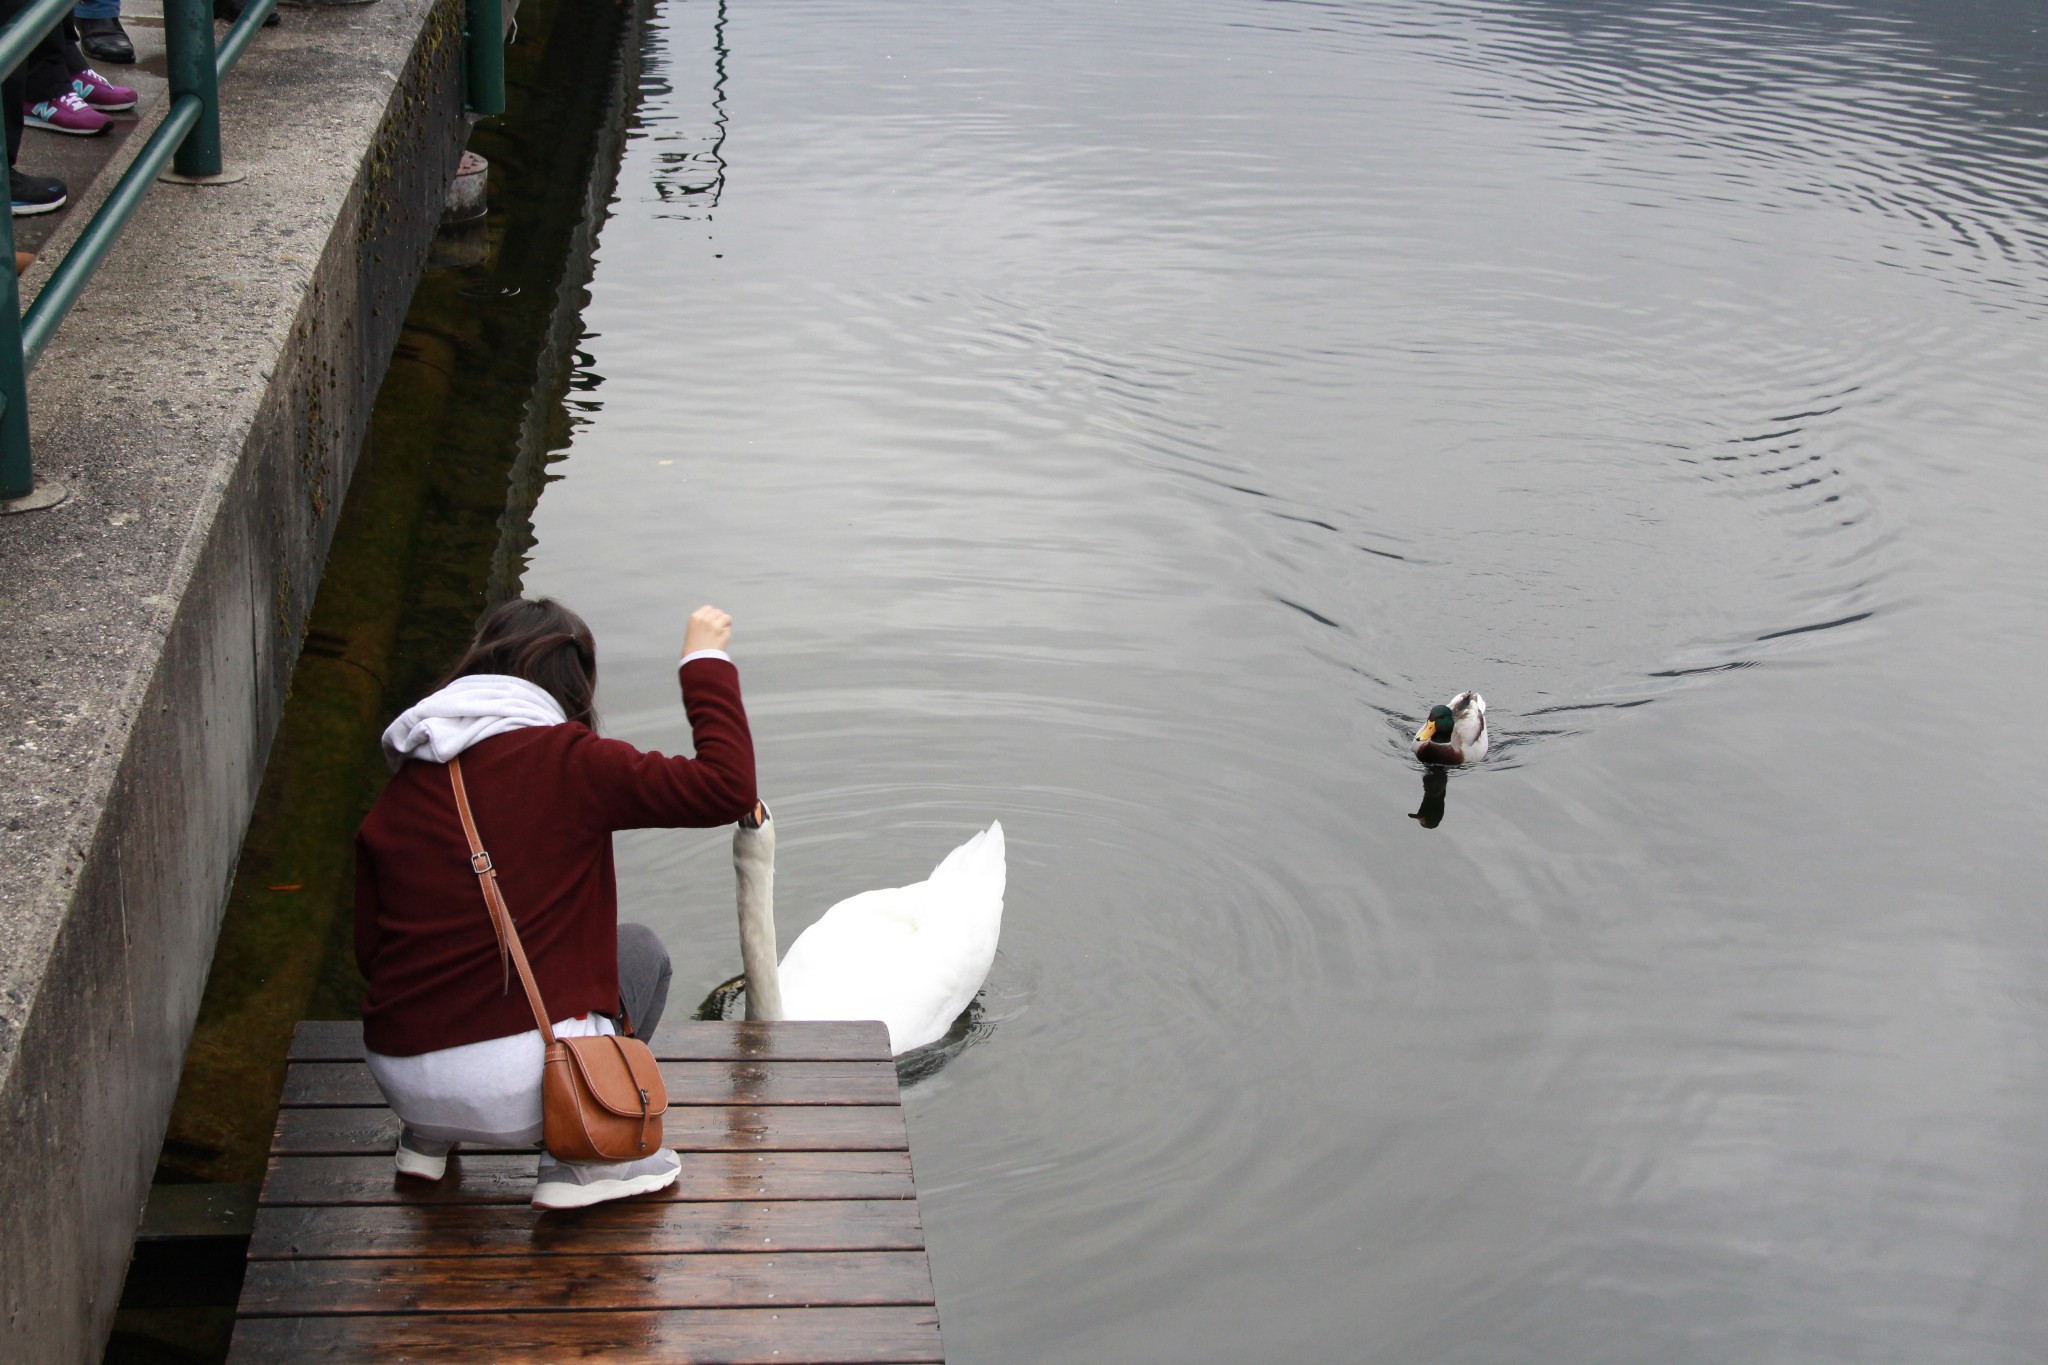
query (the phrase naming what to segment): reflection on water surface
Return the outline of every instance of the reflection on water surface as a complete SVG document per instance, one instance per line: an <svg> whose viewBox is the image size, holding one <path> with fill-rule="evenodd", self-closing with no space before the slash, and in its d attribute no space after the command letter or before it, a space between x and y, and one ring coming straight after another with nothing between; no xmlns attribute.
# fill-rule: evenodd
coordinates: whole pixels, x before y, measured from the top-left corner
<svg viewBox="0 0 2048 1365"><path fill-rule="evenodd" d="M649 745L681 742L670 668L684 613L705 599L730 607L782 838L783 932L997 815L1012 834L1006 943L971 1043L909 1094L948 1346L957 1360L2034 1361L2045 1349L2048 936L2034 910L2044 758L2025 685L2042 670L2042 324L2048 309L2048 64L2038 6L1978 3L984 3L942 8L850 0L751 6L670 0L648 51L643 101L600 247L567 448L538 511L526 585L577 604L598 628L610 728ZM724 835L624 840L624 889L679 948L679 999L736 969ZM1432 699L1483 689L1504 739L1491 760L1421 794L1405 742Z"/></svg>

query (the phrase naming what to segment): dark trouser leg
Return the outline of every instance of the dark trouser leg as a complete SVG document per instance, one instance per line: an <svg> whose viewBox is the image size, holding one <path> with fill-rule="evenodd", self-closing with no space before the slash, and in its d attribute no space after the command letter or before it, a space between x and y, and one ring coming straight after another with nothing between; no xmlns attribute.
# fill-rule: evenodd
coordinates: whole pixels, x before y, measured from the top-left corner
<svg viewBox="0 0 2048 1365"><path fill-rule="evenodd" d="M44 37L25 59L18 70L23 84L25 101L31 103L52 101L71 90L72 68L66 54L68 43L62 32L69 25L66 20Z"/></svg>
<svg viewBox="0 0 2048 1365"><path fill-rule="evenodd" d="M8 76L0 84L0 101L4 106L5 135L8 165L10 169L17 163L24 127L25 86L18 68L16 72Z"/></svg>
<svg viewBox="0 0 2048 1365"><path fill-rule="evenodd" d="M0 105L4 105L4 119L9 168L17 162L23 130L23 106L27 99L24 71L35 59L33 54L4 79L4 88L0 88ZM0 0L0 25L12 20L26 4L28 0Z"/></svg>
<svg viewBox="0 0 2048 1365"><path fill-rule="evenodd" d="M633 1035L643 1040L651 1039L665 1009L671 978L671 960L659 938L646 926L635 923L621 923L618 927L618 967L622 1008L631 1022Z"/></svg>
<svg viewBox="0 0 2048 1365"><path fill-rule="evenodd" d="M59 59L71 76L90 68L90 64L78 44L78 34L73 17L66 16L52 32L51 37Z"/></svg>

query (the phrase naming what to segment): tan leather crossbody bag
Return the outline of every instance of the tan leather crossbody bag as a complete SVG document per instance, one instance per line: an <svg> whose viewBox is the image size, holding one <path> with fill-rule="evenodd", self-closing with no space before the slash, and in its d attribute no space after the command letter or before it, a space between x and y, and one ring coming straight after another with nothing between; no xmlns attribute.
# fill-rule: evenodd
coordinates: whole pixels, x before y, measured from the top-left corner
<svg viewBox="0 0 2048 1365"><path fill-rule="evenodd" d="M458 757L447 763L458 812L471 851L470 864L477 877L496 933L508 991L511 966L517 969L545 1046L542 1086L544 1145L557 1160L575 1163L616 1163L650 1155L661 1147L667 1090L650 1048L640 1039L615 1035L568 1038L556 1038L490 858L482 845L467 796Z"/></svg>

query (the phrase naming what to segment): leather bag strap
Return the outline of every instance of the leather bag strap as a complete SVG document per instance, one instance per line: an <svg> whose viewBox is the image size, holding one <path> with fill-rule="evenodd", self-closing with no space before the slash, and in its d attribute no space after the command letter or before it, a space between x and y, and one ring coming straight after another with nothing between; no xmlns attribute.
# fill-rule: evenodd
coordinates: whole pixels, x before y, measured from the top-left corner
<svg viewBox="0 0 2048 1365"><path fill-rule="evenodd" d="M611 1041L617 1057L638 1095L641 1107L639 1141L642 1150L647 1146L647 1131L652 1118L650 1092L634 1064L634 1057L618 1036L612 1035Z"/></svg>
<svg viewBox="0 0 2048 1365"><path fill-rule="evenodd" d="M502 967L508 958L519 974L545 1047L555 1042L551 1024L511 915L502 894L492 860L482 844L469 802L459 760L452 757L447 766L450 775L458 814L471 851L470 866L477 877L498 940Z"/></svg>

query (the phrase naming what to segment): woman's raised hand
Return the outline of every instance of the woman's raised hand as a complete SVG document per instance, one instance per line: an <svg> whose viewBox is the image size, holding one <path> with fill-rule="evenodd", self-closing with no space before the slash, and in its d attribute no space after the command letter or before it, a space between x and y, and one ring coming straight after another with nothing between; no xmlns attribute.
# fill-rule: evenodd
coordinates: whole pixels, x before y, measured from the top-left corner
<svg viewBox="0 0 2048 1365"><path fill-rule="evenodd" d="M733 621L729 614L713 606L705 605L693 612L688 619L682 651L684 657L700 650L713 649L724 650L730 641Z"/></svg>

